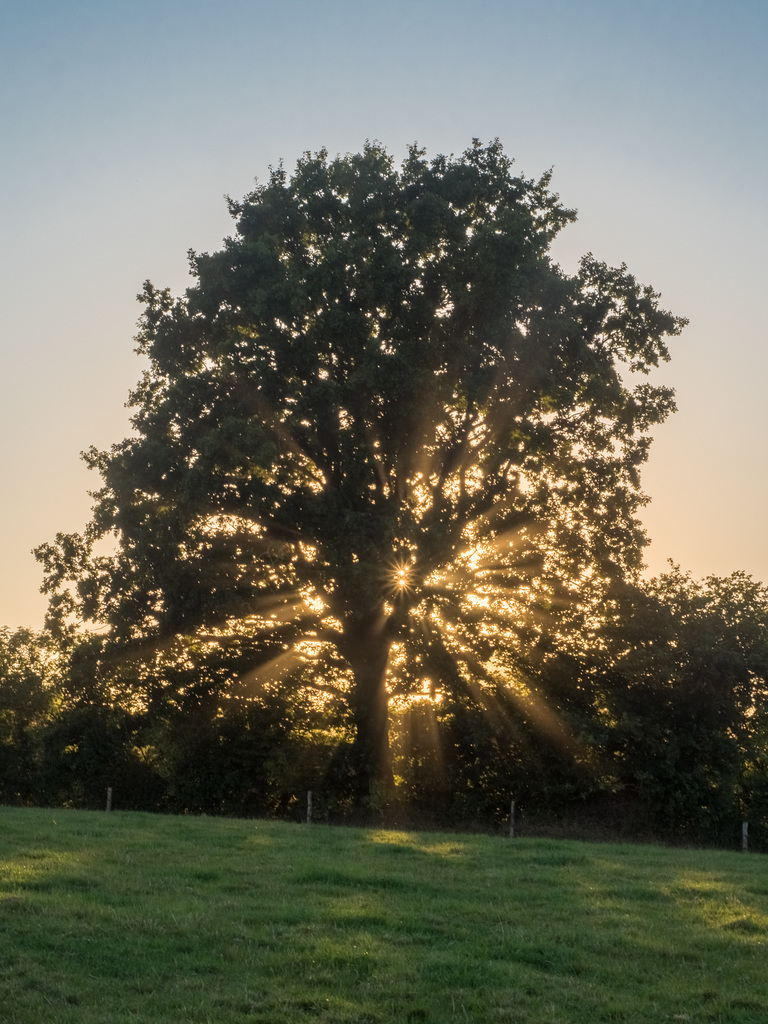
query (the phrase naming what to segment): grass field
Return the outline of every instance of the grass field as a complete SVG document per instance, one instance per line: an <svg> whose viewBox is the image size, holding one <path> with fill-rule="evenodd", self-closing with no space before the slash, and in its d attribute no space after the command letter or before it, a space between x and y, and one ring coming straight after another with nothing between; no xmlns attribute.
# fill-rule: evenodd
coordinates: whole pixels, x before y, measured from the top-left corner
<svg viewBox="0 0 768 1024"><path fill-rule="evenodd" d="M530 1024L691 1021L767 1024L768 1014L768 859L757 855L562 841L333 828L258 821L0 808L0 1019L9 1024L161 1024L251 1022L524 1022Z"/></svg>

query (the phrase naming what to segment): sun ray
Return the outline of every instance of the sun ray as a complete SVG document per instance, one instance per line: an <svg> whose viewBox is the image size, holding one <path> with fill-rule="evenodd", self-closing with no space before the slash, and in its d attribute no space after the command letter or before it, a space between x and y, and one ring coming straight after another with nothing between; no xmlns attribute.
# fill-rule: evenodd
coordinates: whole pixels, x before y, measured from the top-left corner
<svg viewBox="0 0 768 1024"><path fill-rule="evenodd" d="M304 663L295 644L286 649L240 675L239 680L241 687L256 692L270 685L282 681L293 671Z"/></svg>

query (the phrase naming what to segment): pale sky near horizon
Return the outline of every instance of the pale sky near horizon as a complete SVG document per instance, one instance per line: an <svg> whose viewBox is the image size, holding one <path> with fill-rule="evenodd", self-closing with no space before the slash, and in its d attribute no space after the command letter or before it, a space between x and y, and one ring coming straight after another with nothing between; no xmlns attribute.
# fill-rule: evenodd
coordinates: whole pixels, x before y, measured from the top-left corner
<svg viewBox="0 0 768 1024"><path fill-rule="evenodd" d="M642 481L652 501L642 516L653 542L646 555L650 571L660 571L670 557L697 576L744 570L768 582L765 510L768 503L768 320L764 312L768 274L768 1L760 0L311 0L3 0L0 10L0 343L2 354L0 381L0 625L41 627L45 606L32 546L84 527L98 479L81 465L79 451L116 443L128 433L127 393L142 372L132 341L140 308L134 299L144 279L180 292L189 282L185 252L215 250L232 228L222 196L240 197L282 157L289 170L304 150L359 151L366 139L379 139L398 159L415 140L432 154L463 151L473 138L500 138L519 172L532 177L554 167L553 187L580 216L557 243L556 256L568 271L587 250L612 264L625 262L638 279L662 292L661 305L691 320L659 378L677 389L679 412L660 428Z"/></svg>

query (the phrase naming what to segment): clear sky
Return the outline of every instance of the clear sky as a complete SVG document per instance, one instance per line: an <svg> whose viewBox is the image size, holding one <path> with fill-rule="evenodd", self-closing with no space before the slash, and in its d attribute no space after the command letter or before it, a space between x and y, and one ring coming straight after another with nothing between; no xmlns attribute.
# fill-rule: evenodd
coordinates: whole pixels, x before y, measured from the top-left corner
<svg viewBox="0 0 768 1024"><path fill-rule="evenodd" d="M358 151L367 138L379 140L398 157L416 140L432 154L463 151L473 138L500 138L520 172L532 177L553 166L555 191L581 215L558 242L557 257L569 271L585 251L614 264L624 261L639 279L662 292L662 305L691 320L661 378L677 389L679 413L660 429L643 481L652 502L643 518L653 541L646 558L655 572L671 557L697 576L743 570L768 581L768 398L768 285L768 2L762 0L189 0L2 0L0 7L0 437L0 624L41 626L45 605L32 546L85 525L97 479L78 460L81 449L118 442L129 431L125 399L142 370L132 343L139 307L134 298L145 278L178 291L189 283L186 251L213 251L232 228L222 196L240 197L282 157L289 169L304 150Z"/></svg>

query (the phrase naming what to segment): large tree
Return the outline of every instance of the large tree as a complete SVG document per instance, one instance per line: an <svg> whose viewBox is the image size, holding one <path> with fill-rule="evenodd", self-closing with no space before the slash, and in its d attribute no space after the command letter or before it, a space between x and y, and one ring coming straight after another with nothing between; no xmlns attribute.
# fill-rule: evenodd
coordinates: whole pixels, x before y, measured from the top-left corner
<svg viewBox="0 0 768 1024"><path fill-rule="evenodd" d="M113 642L150 646L174 635L208 643L246 645L252 656L252 678L264 681L291 672L306 685L342 694L354 722L356 791L363 800L391 782L387 722L391 696L488 679L499 635L534 637L544 629L541 613L576 601L599 582L638 569L644 537L635 514L644 500L637 475L649 448L649 431L673 409L672 392L649 382L647 372L668 357L664 337L678 333L683 321L658 308L658 296L627 273L586 256L572 277L551 260L550 243L574 216L550 190L550 175L534 180L515 175L498 141L484 147L476 141L462 156L428 158L413 146L400 169L377 143L344 158L305 154L290 177L281 166L240 202L229 202L237 230L218 253L189 255L195 282L180 298L145 283L139 347L149 366L132 396L134 435L109 450L85 455L104 479L85 535L63 536L39 549L55 611L77 607L82 619L109 624ZM118 539L115 554L96 556L92 545L111 534Z"/></svg>

